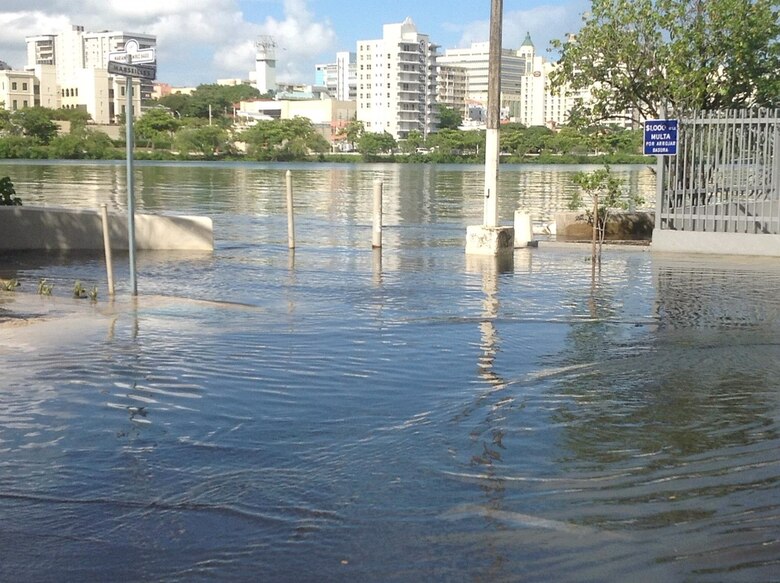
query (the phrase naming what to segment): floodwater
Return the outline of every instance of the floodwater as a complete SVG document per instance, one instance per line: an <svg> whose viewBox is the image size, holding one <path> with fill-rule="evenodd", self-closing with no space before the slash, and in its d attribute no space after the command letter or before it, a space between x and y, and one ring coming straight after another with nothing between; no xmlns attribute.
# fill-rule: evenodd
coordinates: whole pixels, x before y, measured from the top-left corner
<svg viewBox="0 0 780 583"><path fill-rule="evenodd" d="M303 167L296 191L298 249L288 253L283 191L285 166L152 165L139 168L144 208L214 216L216 250L206 254L139 253L138 302L128 300L126 256L115 256L119 298L113 308L106 298L102 257L92 254L0 255L0 277L17 277L31 293L42 276L55 283L54 297L28 298L31 311L58 306L72 314L63 320L0 327L0 581L763 581L777 579L780 560L780 261L769 259L654 255L642 248L608 249L601 272L592 280L588 249L550 246L516 251L509 262L464 256L465 228L482 210L461 185L480 185L475 167ZM121 208L122 165L0 165L0 174L10 173L24 202L88 206L107 201ZM371 250L370 197L373 178L388 178L388 224L381 253ZM102 286L97 305L67 298L74 279ZM502 169L502 180L534 181L538 170ZM649 183L643 169L630 169L640 185ZM14 294L1 293L0 306L13 307ZM113 172L117 188L99 186Z"/></svg>

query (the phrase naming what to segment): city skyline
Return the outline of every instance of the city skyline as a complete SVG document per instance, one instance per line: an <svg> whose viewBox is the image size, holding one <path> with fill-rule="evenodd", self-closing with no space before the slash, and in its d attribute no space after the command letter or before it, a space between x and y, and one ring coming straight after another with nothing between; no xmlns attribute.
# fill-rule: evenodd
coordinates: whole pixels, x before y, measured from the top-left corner
<svg viewBox="0 0 780 583"><path fill-rule="evenodd" d="M116 30L157 35L158 44L158 80L180 86L210 83L222 78L247 78L254 65L254 42L259 35L271 35L277 45L277 79L282 82L313 83L314 65L333 61L337 51L355 51L356 41L381 38L383 24L401 22L409 16L419 29L444 50L487 40L490 5L487 1L459 6L457 15L452 13L451 4L438 0L422 3L405 0L373 6L367 11L364 4L351 0L186 0L152 1L86 0L77 6L69 0L5 0L0 11L0 25L4 31L0 43L0 59L19 70L26 65L25 36L55 33L76 24L93 31ZM517 49L529 31L540 54L545 54L550 40L579 30L582 14L590 4L585 0L568 0L545 2L504 0L504 47Z"/></svg>

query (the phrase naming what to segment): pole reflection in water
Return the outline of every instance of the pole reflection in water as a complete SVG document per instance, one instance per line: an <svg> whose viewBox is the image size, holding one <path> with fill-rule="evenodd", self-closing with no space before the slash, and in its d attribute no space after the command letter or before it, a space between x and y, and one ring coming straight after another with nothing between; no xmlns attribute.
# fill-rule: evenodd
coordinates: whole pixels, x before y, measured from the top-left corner
<svg viewBox="0 0 780 583"><path fill-rule="evenodd" d="M480 393L471 411L484 411L484 418L469 436L477 449L471 460L471 465L485 478L478 482L485 499L478 507L482 510L477 515L482 516L495 528L502 528L499 521L494 519L495 513L505 510L505 479L495 466L502 461L503 444L505 419L504 408L512 402L512 397L505 395L506 381L495 369L496 358L501 349L501 339L496 323L500 311L499 288L500 275L514 270L514 256L510 253L493 256L466 255L466 272L481 275L483 298L479 324L480 334L480 351L477 361L478 374L485 381L485 388ZM484 542L490 563L485 574L490 577L502 575L507 561L504 548L497 546L488 538Z"/></svg>

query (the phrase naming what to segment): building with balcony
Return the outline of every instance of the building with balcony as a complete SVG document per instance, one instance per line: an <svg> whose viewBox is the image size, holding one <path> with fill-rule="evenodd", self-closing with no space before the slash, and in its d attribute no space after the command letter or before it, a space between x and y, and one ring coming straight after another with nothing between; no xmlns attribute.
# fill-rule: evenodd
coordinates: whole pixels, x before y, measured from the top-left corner
<svg viewBox="0 0 780 583"><path fill-rule="evenodd" d="M344 101L356 100L357 86L356 53L352 52L345 51L336 53L336 62L332 63L315 65L315 85L325 87L330 95L337 100Z"/></svg>
<svg viewBox="0 0 780 583"><path fill-rule="evenodd" d="M438 128L438 116L436 96L437 88L437 68L438 46L430 42L428 35L419 33L413 21L409 17L401 23L383 25L383 39L357 41L357 119L363 123L366 131L378 133L387 132L397 139L404 139L414 130L426 137Z"/></svg>
<svg viewBox="0 0 780 583"><path fill-rule="evenodd" d="M467 99L468 77L467 69L463 67L439 64L437 68L437 101L440 106L444 106L455 110L461 113L464 120L468 118Z"/></svg>
<svg viewBox="0 0 780 583"><path fill-rule="evenodd" d="M488 90L489 42L474 43L468 48L447 49L444 54L438 58L439 65L464 69L466 73L466 93L465 100L473 103L477 102L486 106ZM528 70L526 56L518 54L517 50L503 49L501 53L501 108L511 110L520 99L522 81Z"/></svg>
<svg viewBox="0 0 780 583"><path fill-rule="evenodd" d="M124 113L126 105L126 78L108 74L107 69L110 53L124 50L125 43L131 39L137 41L140 49L156 48L156 37L152 35L115 31L86 32L83 26L73 26L69 29L55 34L47 34L26 37L27 51L26 71L32 72L38 81L39 94L34 104L54 108L80 108L88 112L96 124L116 123L120 114ZM153 90L152 82L133 79L133 108L140 112L141 100L150 98Z"/></svg>

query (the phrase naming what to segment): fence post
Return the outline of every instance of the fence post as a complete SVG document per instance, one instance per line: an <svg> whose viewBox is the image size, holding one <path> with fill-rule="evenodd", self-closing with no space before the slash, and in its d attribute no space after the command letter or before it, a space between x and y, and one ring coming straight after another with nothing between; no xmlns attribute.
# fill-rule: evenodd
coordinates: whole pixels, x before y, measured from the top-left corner
<svg viewBox="0 0 780 583"><path fill-rule="evenodd" d="M655 211L656 215L655 220L655 229L662 229L662 222L664 191L664 184L665 180L664 173L664 156L656 154L656 200ZM665 105L662 105L660 111L660 119L666 119L666 109ZM682 128L678 127L678 139L682 132Z"/></svg>
<svg viewBox="0 0 780 583"><path fill-rule="evenodd" d="M381 180L378 179L374 181L373 188L373 216L372 239L372 248L382 248L382 216L383 194L383 184Z"/></svg>
<svg viewBox="0 0 780 583"><path fill-rule="evenodd" d="M290 170L286 170L286 196L287 206L288 228L288 249L295 249L294 217L293 204L292 174Z"/></svg>
<svg viewBox="0 0 780 583"><path fill-rule="evenodd" d="M104 203L100 205L104 247L107 275L107 283L109 295L113 296L115 292L112 261L112 254L110 240L110 235L107 209L107 205Z"/></svg>

